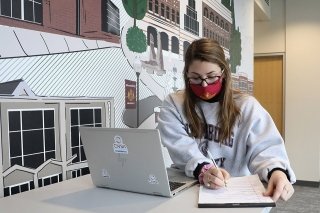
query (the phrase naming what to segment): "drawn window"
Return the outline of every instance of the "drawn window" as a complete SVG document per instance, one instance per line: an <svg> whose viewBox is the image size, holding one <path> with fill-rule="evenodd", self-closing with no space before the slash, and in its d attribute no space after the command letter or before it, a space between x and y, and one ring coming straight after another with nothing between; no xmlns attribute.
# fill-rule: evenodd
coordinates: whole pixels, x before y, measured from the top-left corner
<svg viewBox="0 0 320 213"><path fill-rule="evenodd" d="M149 0L149 11L153 11L153 0Z"/></svg>
<svg viewBox="0 0 320 213"><path fill-rule="evenodd" d="M176 10L172 9L172 14L171 12L172 17L171 19L174 23L175 21L175 11Z"/></svg>
<svg viewBox="0 0 320 213"><path fill-rule="evenodd" d="M83 168L76 170L71 171L71 178L74 178L82 176L90 173L90 171L88 167L84 167L86 168Z"/></svg>
<svg viewBox="0 0 320 213"><path fill-rule="evenodd" d="M183 44L183 56L185 56L188 46L189 48L190 43L186 41L184 41Z"/></svg>
<svg viewBox="0 0 320 213"><path fill-rule="evenodd" d="M191 8L195 9L195 0L188 0L188 4Z"/></svg>
<svg viewBox="0 0 320 213"><path fill-rule="evenodd" d="M176 23L179 24L180 24L180 16L178 11L176 14Z"/></svg>
<svg viewBox="0 0 320 213"><path fill-rule="evenodd" d="M165 7L163 3L161 3L161 16L164 17L165 15Z"/></svg>
<svg viewBox="0 0 320 213"><path fill-rule="evenodd" d="M225 29L228 33L229 31L229 26L226 22L225 27Z"/></svg>
<svg viewBox="0 0 320 213"><path fill-rule="evenodd" d="M219 24L219 17L217 16L216 15L215 22L218 26Z"/></svg>
<svg viewBox="0 0 320 213"><path fill-rule="evenodd" d="M62 173L58 174L56 174L44 177L38 179L38 185L39 187L43 187L49 185L63 181L62 180Z"/></svg>
<svg viewBox="0 0 320 213"><path fill-rule="evenodd" d="M1 10L1 15L7 16L11 17L12 16L11 13L11 0L0 0Z"/></svg>
<svg viewBox="0 0 320 213"><path fill-rule="evenodd" d="M171 48L173 53L179 54L179 41L177 37L173 36L171 39L171 43L172 47Z"/></svg>
<svg viewBox="0 0 320 213"><path fill-rule="evenodd" d="M70 125L71 143L71 152L72 156L77 154L77 157L71 162L74 163L82 162L86 161L86 157L84 151L82 142L80 136L79 127L81 126L96 127L102 127L102 125L101 108L71 108L70 111L71 127Z"/></svg>
<svg viewBox="0 0 320 213"><path fill-rule="evenodd" d="M118 8L109 0L103 0L102 3L102 31L110 33L116 35L120 36L120 23L119 8Z"/></svg>
<svg viewBox="0 0 320 213"><path fill-rule="evenodd" d="M16 194L27 191L31 190L35 188L34 186L34 182L35 181L31 180L23 183L21 183L14 185L9 186L4 188L4 197L10 196Z"/></svg>
<svg viewBox="0 0 320 213"><path fill-rule="evenodd" d="M208 17L208 10L205 6L204 11L204 15L207 19Z"/></svg>
<svg viewBox="0 0 320 213"><path fill-rule="evenodd" d="M194 7L196 6L194 5L190 5L194 3L194 1L189 1L189 5L185 8L187 9L186 14L184 14L184 29L196 35L199 35L199 22L197 20L197 12Z"/></svg>
<svg viewBox="0 0 320 213"><path fill-rule="evenodd" d="M214 21L214 15L211 11L210 16L210 20L213 21Z"/></svg>
<svg viewBox="0 0 320 213"><path fill-rule="evenodd" d="M13 18L27 21L35 23L42 24L43 15L42 0L0 0L1 11L1 15Z"/></svg>
<svg viewBox="0 0 320 213"><path fill-rule="evenodd" d="M155 0L155 13L158 14L159 14L159 4L158 0Z"/></svg>
<svg viewBox="0 0 320 213"><path fill-rule="evenodd" d="M170 19L170 9L167 5L166 7L166 18L169 19Z"/></svg>
<svg viewBox="0 0 320 213"><path fill-rule="evenodd" d="M162 47L162 49L168 51L169 49L169 38L167 33L163 32L162 33L161 31L160 36Z"/></svg>
<svg viewBox="0 0 320 213"><path fill-rule="evenodd" d="M26 20L37 23L42 23L42 0L24 0L24 12L25 20Z"/></svg>
<svg viewBox="0 0 320 213"><path fill-rule="evenodd" d="M8 110L9 126L9 138L10 154L9 152L11 166L17 164L23 166L32 168L36 168L49 159L55 158L56 154L56 144L54 119L55 115L54 109L30 109L26 110Z"/></svg>

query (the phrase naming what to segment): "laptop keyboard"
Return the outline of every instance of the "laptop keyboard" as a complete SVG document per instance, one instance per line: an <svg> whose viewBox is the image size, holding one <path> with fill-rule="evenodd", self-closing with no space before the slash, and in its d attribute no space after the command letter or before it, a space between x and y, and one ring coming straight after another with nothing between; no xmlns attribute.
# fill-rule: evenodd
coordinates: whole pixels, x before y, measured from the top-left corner
<svg viewBox="0 0 320 213"><path fill-rule="evenodd" d="M172 191L173 191L181 186L185 185L186 183L181 182L177 182L169 181L170 189Z"/></svg>

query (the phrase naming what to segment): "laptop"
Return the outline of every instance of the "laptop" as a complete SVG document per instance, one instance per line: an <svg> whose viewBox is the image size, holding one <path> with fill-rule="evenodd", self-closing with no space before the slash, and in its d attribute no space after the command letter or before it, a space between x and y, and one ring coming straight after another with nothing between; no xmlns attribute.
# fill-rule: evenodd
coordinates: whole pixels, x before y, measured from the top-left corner
<svg viewBox="0 0 320 213"><path fill-rule="evenodd" d="M185 176L184 171L173 168L166 168L162 151L162 147L159 130L155 129L105 128L97 127L80 127L80 134L91 175L93 183L98 187L103 187L107 188L161 196L172 197L187 188L197 183L196 179Z"/></svg>

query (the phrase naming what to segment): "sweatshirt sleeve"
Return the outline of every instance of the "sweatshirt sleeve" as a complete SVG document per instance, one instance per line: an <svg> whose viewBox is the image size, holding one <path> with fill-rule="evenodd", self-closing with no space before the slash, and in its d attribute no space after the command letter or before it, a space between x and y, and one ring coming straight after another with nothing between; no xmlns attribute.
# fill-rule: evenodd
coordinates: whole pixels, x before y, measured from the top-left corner
<svg viewBox="0 0 320 213"><path fill-rule="evenodd" d="M193 173L196 168L198 164L205 162L211 162L201 152L198 147L196 140L189 136L185 124L184 117L181 110L182 108L182 100L176 97L169 95L164 101L160 111L158 122L158 129L159 129L163 145L167 148L170 156L174 164L180 169L184 170L186 175L190 177L194 177ZM175 101L173 100L175 97Z"/></svg>
<svg viewBox="0 0 320 213"><path fill-rule="evenodd" d="M262 180L268 181L268 174L271 170L276 168L280 168L287 171L290 178L290 182L293 183L297 180L291 167L286 151L284 142L273 121L271 117L267 111L261 106L255 98L249 97L244 106L242 110L242 117L240 125L246 126L242 134L246 136L247 143L246 144L247 147L248 167L251 173L259 175Z"/></svg>

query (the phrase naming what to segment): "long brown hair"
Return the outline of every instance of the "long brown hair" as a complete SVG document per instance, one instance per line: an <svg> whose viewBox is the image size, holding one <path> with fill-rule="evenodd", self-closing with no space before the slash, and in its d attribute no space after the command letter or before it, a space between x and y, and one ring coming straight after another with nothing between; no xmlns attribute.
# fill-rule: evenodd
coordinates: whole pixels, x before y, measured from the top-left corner
<svg viewBox="0 0 320 213"><path fill-rule="evenodd" d="M231 73L227 62L226 61L224 52L220 45L216 41L212 39L202 38L191 43L187 50L185 55L184 80L186 88L185 92L184 109L189 125L190 130L193 137L200 138L204 135L203 125L204 121L196 112L196 101L197 99L191 90L189 85L189 81L187 75L189 67L193 61L197 60L209 62L218 64L221 68L221 70L224 70L223 75L224 95L221 101L219 101L220 107L218 114L217 113L218 119L219 131L218 138L220 143L222 143L231 137L233 127L237 119L240 115L240 109L236 105L234 99L234 92L231 87Z"/></svg>

